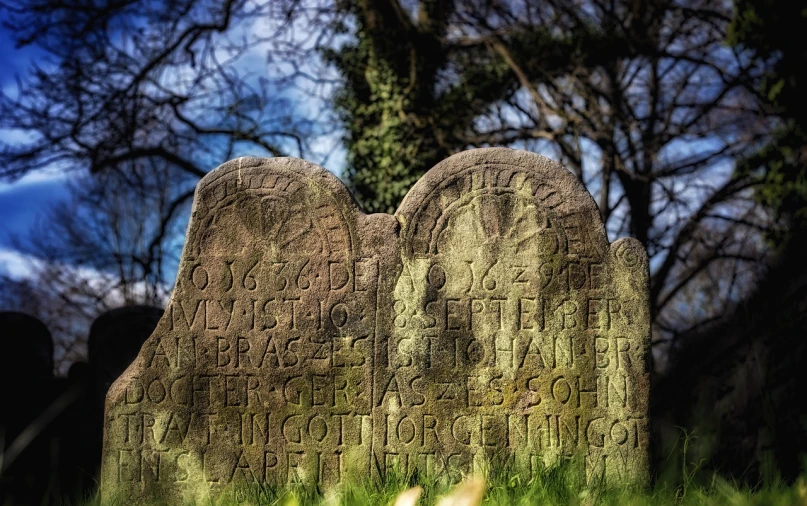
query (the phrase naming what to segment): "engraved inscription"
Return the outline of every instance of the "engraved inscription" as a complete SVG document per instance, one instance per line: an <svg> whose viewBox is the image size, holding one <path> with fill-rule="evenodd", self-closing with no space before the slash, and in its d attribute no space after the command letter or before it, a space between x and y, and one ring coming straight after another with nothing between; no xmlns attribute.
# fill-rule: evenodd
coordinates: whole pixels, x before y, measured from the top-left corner
<svg viewBox="0 0 807 506"><path fill-rule="evenodd" d="M569 190L579 184L565 171L537 171L508 157L467 156L467 163L449 168L441 177L419 182L397 213L402 224L403 250L401 270L395 285L390 337L376 365L373 413L375 436L373 467L381 475L390 465L418 467L420 455L436 455L435 462L460 461L469 469L482 469L492 462L508 462L530 475L568 458L581 461L587 478L620 481L643 481L647 472L647 352L648 316L641 300L646 296L646 254L632 241L623 241L610 248L590 196Z"/></svg>
<svg viewBox="0 0 807 506"><path fill-rule="evenodd" d="M395 215L363 215L344 186L323 169L298 159L238 159L212 172L200 182L174 293L159 325L134 362L110 390L107 400L101 490L105 502L122 496L133 502L206 500L230 486L303 482L331 485L350 475L380 477L394 468L456 477L505 462L529 476L567 459L578 463L586 479L641 483L648 477L648 359L647 254L635 240L622 240L609 245L594 202L571 173L539 156L506 149L483 149L452 156L425 175L412 189Z"/></svg>

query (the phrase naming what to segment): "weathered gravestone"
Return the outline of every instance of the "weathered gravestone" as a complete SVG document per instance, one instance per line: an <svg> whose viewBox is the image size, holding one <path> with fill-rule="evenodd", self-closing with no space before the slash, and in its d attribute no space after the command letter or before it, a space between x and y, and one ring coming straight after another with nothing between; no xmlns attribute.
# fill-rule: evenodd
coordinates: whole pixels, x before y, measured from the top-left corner
<svg viewBox="0 0 807 506"><path fill-rule="evenodd" d="M53 425L46 422L35 423L61 393L62 385L53 377L54 359L54 344L48 328L38 318L15 311L0 311L0 340L3 360L0 366L0 504L41 504L52 488L53 482L50 478L58 458L58 436Z"/></svg>
<svg viewBox="0 0 807 506"><path fill-rule="evenodd" d="M492 463L507 463L526 476L569 458L579 463L588 480L643 484L648 476L647 396L649 323L646 254L637 240L623 239L609 245L595 203L577 179L560 166L538 155L506 149L478 149L450 157L427 173L411 190L395 215L364 215L342 183L324 169L298 159L237 159L218 168L200 182L174 294L158 326L136 360L113 385L107 397L102 472L103 498L199 498L231 484L305 482L331 484L349 476L381 476L392 467L432 473L470 473Z"/></svg>

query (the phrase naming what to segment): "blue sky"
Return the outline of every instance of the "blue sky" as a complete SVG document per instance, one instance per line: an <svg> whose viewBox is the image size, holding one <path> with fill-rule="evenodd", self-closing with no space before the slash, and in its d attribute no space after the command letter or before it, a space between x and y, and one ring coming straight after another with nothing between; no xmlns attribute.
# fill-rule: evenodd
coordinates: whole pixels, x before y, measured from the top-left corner
<svg viewBox="0 0 807 506"><path fill-rule="evenodd" d="M43 174L36 174L12 183L0 182L0 250L4 250L7 255L13 248L13 237L25 236L37 218L53 203L70 198L66 185L66 180L63 176ZM0 26L0 86L7 91L15 90L15 75L23 76L38 52L33 48L16 49L7 32ZM11 142L7 134L0 132L0 142ZM0 264L0 270L4 265Z"/></svg>
<svg viewBox="0 0 807 506"><path fill-rule="evenodd" d="M68 198L68 193L64 179L52 179L39 179L19 182L12 184L0 184L0 233L0 248L8 248L12 246L11 236L25 235L36 218L54 202Z"/></svg>
<svg viewBox="0 0 807 506"><path fill-rule="evenodd" d="M26 270L19 267L27 260L14 249L14 238L24 238L38 219L45 216L50 205L71 198L67 183L70 177L59 173L38 171L14 182L0 181L0 273L26 275ZM16 49L9 32L0 25L0 86L5 93L15 96L17 91L17 76L24 78L33 63L43 56L43 52L34 47ZM323 165L337 174L341 173L345 163L345 151L340 142L339 133L324 135L317 140L322 156L321 160L312 155L309 159ZM260 64L265 60L264 49L257 48L255 55L246 55L238 64L245 66ZM317 111L301 109L299 105L308 103L301 90L300 95L289 97L302 117L313 117ZM0 144L14 144L16 140L13 133L0 130ZM246 151L235 155L267 156L263 153ZM296 155L294 150L289 152Z"/></svg>

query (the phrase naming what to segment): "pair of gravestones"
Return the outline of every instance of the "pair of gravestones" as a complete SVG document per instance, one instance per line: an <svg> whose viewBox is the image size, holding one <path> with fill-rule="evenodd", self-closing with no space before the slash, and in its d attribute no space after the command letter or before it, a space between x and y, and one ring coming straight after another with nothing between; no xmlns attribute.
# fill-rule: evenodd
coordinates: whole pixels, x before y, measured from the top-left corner
<svg viewBox="0 0 807 506"><path fill-rule="evenodd" d="M394 215L362 213L343 183L322 168L298 159L236 159L211 172L199 184L174 294L155 332L107 396L101 492L106 501L116 497L198 499L230 485L300 481L328 485L352 476L382 476L392 468L430 473L470 473L501 464L527 477L568 458L579 463L588 480L642 484L648 476L648 265L645 251L637 241L625 238L609 245L595 202L576 178L558 164L526 152L503 149L479 149L458 154L437 165L417 182Z"/></svg>

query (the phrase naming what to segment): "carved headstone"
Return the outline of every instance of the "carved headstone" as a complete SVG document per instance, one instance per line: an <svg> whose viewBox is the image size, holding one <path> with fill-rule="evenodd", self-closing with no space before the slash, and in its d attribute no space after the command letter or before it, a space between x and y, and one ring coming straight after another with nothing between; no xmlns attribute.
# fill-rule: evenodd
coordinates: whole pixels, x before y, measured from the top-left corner
<svg viewBox="0 0 807 506"><path fill-rule="evenodd" d="M645 483L648 471L647 401L649 324L646 253L637 241L626 238L609 245L595 203L577 179L559 165L531 153L498 148L474 150L453 156L432 169L413 187L395 215L364 215L342 183L321 167L296 159L237 159L215 170L200 182L174 294L157 328L135 361L112 387L107 397L102 474L102 497L195 499L233 485L254 483L281 484L297 480L329 485L349 475L380 476L393 466L430 473L470 472L490 464L507 464L529 475L568 458L577 461L588 479L627 483Z"/></svg>

